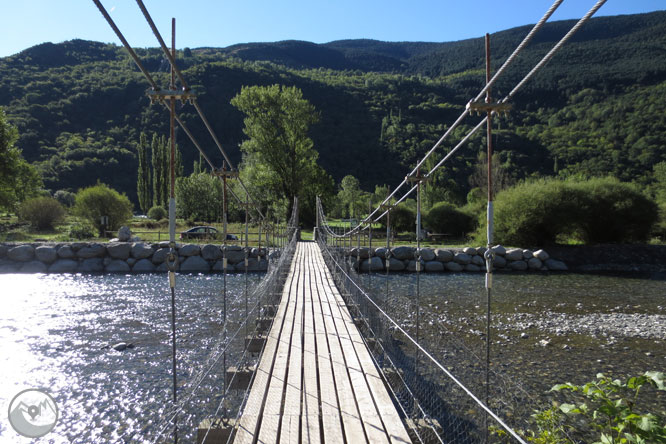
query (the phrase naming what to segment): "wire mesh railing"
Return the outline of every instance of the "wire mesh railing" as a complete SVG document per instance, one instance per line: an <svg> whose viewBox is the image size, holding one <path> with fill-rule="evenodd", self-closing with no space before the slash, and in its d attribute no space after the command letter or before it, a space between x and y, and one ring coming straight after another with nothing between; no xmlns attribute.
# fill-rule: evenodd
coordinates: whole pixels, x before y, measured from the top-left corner
<svg viewBox="0 0 666 444"><path fill-rule="evenodd" d="M485 395L485 361L456 339L455 333L440 329L435 315L414 305L414 301L388 293L380 294L364 288L360 277L353 268L346 248L338 243L332 246L327 243L328 238L323 232L317 239L328 267L363 336L374 359L394 397L396 406L402 412L414 442L471 443L494 442L525 442L514 429L525 428L535 405L528 393L509 383L503 376L492 371L490 395L487 404L482 401ZM431 328L421 328L420 341L415 341L417 310L420 324Z"/></svg>

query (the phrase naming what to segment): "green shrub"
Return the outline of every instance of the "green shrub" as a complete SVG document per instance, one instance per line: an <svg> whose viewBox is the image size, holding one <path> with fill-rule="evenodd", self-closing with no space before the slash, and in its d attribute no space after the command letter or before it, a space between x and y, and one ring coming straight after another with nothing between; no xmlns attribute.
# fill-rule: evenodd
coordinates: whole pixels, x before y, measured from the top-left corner
<svg viewBox="0 0 666 444"><path fill-rule="evenodd" d="M59 203L66 207L72 207L75 203L75 194L71 192L64 190L59 190L55 192L54 197Z"/></svg>
<svg viewBox="0 0 666 444"><path fill-rule="evenodd" d="M404 205L399 205L391 210L390 217L390 222L392 229L397 233L407 231L416 232L416 212L410 208Z"/></svg>
<svg viewBox="0 0 666 444"><path fill-rule="evenodd" d="M95 238L95 228L88 223L77 222L72 224L69 230L69 234L70 238L81 240L84 239Z"/></svg>
<svg viewBox="0 0 666 444"><path fill-rule="evenodd" d="M658 217L657 205L637 190L635 186L610 178L599 178L586 181L565 181L550 179L524 183L499 193L495 202L495 240L505 244L527 246L538 246L555 243L563 239L575 239L587 244L643 241L647 239ZM477 232L477 240L485 239L485 214L481 214L478 219L480 223Z"/></svg>
<svg viewBox="0 0 666 444"><path fill-rule="evenodd" d="M147 216L151 219L157 221L167 218L167 211L161 206L155 206L149 209Z"/></svg>
<svg viewBox="0 0 666 444"><path fill-rule="evenodd" d="M104 215L108 217L108 224L105 228L108 230L116 230L132 216L132 205L127 197L103 184L98 184L94 186L80 190L76 195L76 201L74 209L75 214L87 220L101 234L103 228L101 219Z"/></svg>
<svg viewBox="0 0 666 444"><path fill-rule="evenodd" d="M56 199L49 197L38 197L25 200L18 209L18 215L21 220L28 222L39 231L49 230L53 229L56 224L61 223L64 219L66 212L62 205Z"/></svg>
<svg viewBox="0 0 666 444"><path fill-rule="evenodd" d="M465 235L473 231L476 227L475 219L471 216L458 209L453 205L447 202L439 202L432 207L425 217L425 226L437 233L446 233L456 235Z"/></svg>

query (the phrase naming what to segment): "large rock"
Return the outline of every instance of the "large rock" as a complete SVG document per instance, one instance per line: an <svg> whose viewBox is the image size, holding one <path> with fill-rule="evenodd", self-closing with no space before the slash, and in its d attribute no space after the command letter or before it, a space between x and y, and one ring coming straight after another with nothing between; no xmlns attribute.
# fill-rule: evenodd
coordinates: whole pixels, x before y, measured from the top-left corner
<svg viewBox="0 0 666 444"><path fill-rule="evenodd" d="M223 260L219 260L217 261L216 261L212 268L213 273L214 272L223 272L224 270L223 264L224 264ZM228 263L227 264L227 271L233 270L234 266Z"/></svg>
<svg viewBox="0 0 666 444"><path fill-rule="evenodd" d="M157 265L161 264L165 262L170 250L170 248L166 247L168 248L161 248L154 252L154 253L151 259L153 263Z"/></svg>
<svg viewBox="0 0 666 444"><path fill-rule="evenodd" d="M472 256L472 259L471 264L481 267L482 267L485 265L485 261L483 257L478 255L474 255L476 256Z"/></svg>
<svg viewBox="0 0 666 444"><path fill-rule="evenodd" d="M434 260L430 261L425 262L425 271L428 272L440 272L444 271L444 263Z"/></svg>
<svg viewBox="0 0 666 444"><path fill-rule="evenodd" d="M0 258L4 258L6 255L9 249L10 248L5 245L0 245Z"/></svg>
<svg viewBox="0 0 666 444"><path fill-rule="evenodd" d="M399 246L401 247L396 247L392 249L392 256L400 260L410 260L414 259L414 253L415 249L413 247L403 246Z"/></svg>
<svg viewBox="0 0 666 444"><path fill-rule="evenodd" d="M452 272L459 272L463 271L463 266L460 264L456 262L451 261L449 262L444 263L445 269Z"/></svg>
<svg viewBox="0 0 666 444"><path fill-rule="evenodd" d="M463 265L466 265L472 262L472 258L469 254L463 253L456 253L453 259L456 263Z"/></svg>
<svg viewBox="0 0 666 444"><path fill-rule="evenodd" d="M393 257L392 256L389 260L389 270L392 271L402 271L406 268L404 262Z"/></svg>
<svg viewBox="0 0 666 444"><path fill-rule="evenodd" d="M70 259L60 259L55 262L49 266L48 271L50 273L73 273L77 272L78 266L78 262L74 260Z"/></svg>
<svg viewBox="0 0 666 444"><path fill-rule="evenodd" d="M477 252L476 248L470 247L466 247L464 248L463 248L462 252L471 256L473 256L477 254Z"/></svg>
<svg viewBox="0 0 666 444"><path fill-rule="evenodd" d="M114 259L109 262L105 267L105 271L108 273L129 273L131 269L129 265L126 261L118 259Z"/></svg>
<svg viewBox="0 0 666 444"><path fill-rule="evenodd" d="M407 265L406 269L411 272L415 272L417 263L416 260L410 260ZM425 270L424 263L421 259L420 264L421 262L421 271L423 271Z"/></svg>
<svg viewBox="0 0 666 444"><path fill-rule="evenodd" d="M131 256L137 259L142 259L150 257L154 254L153 247L149 245L142 242L138 242L133 244L132 245L131 252Z"/></svg>
<svg viewBox="0 0 666 444"><path fill-rule="evenodd" d="M384 269L384 265L380 257L375 256L365 260L361 264L361 271L367 272L368 271L381 271Z"/></svg>
<svg viewBox="0 0 666 444"><path fill-rule="evenodd" d="M436 259L441 262L447 262L452 261L454 257L454 253L452 251L445 249L436 249L435 251Z"/></svg>
<svg viewBox="0 0 666 444"><path fill-rule="evenodd" d="M433 250L429 248L421 248L419 252L422 260L425 262L434 261L436 256Z"/></svg>
<svg viewBox="0 0 666 444"><path fill-rule="evenodd" d="M57 249L57 253L60 258L65 259L71 259L75 257L76 255L75 251L74 251L70 245L64 245Z"/></svg>
<svg viewBox="0 0 666 444"><path fill-rule="evenodd" d="M259 260L258 258L257 271L267 271L268 269L268 260L263 258L260 258Z"/></svg>
<svg viewBox="0 0 666 444"><path fill-rule="evenodd" d="M117 243L111 243L107 245L107 252L110 257L114 259L125 260L129 258L130 256L132 245L128 243L124 242Z"/></svg>
<svg viewBox="0 0 666 444"><path fill-rule="evenodd" d="M507 263L506 259L502 256L498 255L496 255L493 262L493 267L496 268L503 268L505 267Z"/></svg>
<svg viewBox="0 0 666 444"><path fill-rule="evenodd" d="M568 269L567 265L564 262L553 259L547 259L545 262L545 266L551 271L567 271Z"/></svg>
<svg viewBox="0 0 666 444"><path fill-rule="evenodd" d="M375 250L375 256L385 259L386 257L386 252L389 250L385 247L380 247Z"/></svg>
<svg viewBox="0 0 666 444"><path fill-rule="evenodd" d="M12 262L8 263L4 263L0 264L0 274L7 273L14 273L18 270L18 265Z"/></svg>
<svg viewBox="0 0 666 444"><path fill-rule="evenodd" d="M259 258L264 257L266 256L267 252L266 248L258 248L256 247L251 249L251 257L255 257Z"/></svg>
<svg viewBox="0 0 666 444"><path fill-rule="evenodd" d="M26 262L30 261L34 258L35 254L35 250L32 246L28 245L19 245L8 250L7 255L7 259L17 262Z"/></svg>
<svg viewBox="0 0 666 444"><path fill-rule="evenodd" d="M528 249L524 249L523 252L523 259L528 260L534 257L534 255L533 251Z"/></svg>
<svg viewBox="0 0 666 444"><path fill-rule="evenodd" d="M205 244L201 249L201 255L203 259L208 260L216 260L222 258L222 252L219 246L211 244Z"/></svg>
<svg viewBox="0 0 666 444"><path fill-rule="evenodd" d="M179 255L182 256L187 257L196 256L200 255L201 251L199 245L193 244L184 244L186 245L182 245L178 251Z"/></svg>
<svg viewBox="0 0 666 444"><path fill-rule="evenodd" d="M35 249L35 256L38 260L47 264L50 264L54 262L58 259L57 249L53 246L40 246Z"/></svg>
<svg viewBox="0 0 666 444"><path fill-rule="evenodd" d="M483 268L475 264L471 263L466 265L465 264L464 270L468 272L479 272L483 270Z"/></svg>
<svg viewBox="0 0 666 444"><path fill-rule="evenodd" d="M545 251L542 249L541 249L534 252L534 256L542 261L545 261L550 258L549 254Z"/></svg>
<svg viewBox="0 0 666 444"><path fill-rule="evenodd" d="M361 247L358 251L357 253L359 258L362 259L368 259L370 256L371 250L367 247Z"/></svg>
<svg viewBox="0 0 666 444"><path fill-rule="evenodd" d="M259 264L259 260L256 258L248 258L247 272L248 271L260 271ZM244 272L246 269L244 260L235 265L235 270L238 271Z"/></svg>
<svg viewBox="0 0 666 444"><path fill-rule="evenodd" d="M509 261L515 261L522 260L523 258L523 249L519 249L515 248L517 249L511 249L507 251L506 250L505 258Z"/></svg>
<svg viewBox="0 0 666 444"><path fill-rule="evenodd" d="M34 261L27 262L22 264L19 270L22 273L45 273L47 270L47 265L42 262L38 260L32 260Z"/></svg>
<svg viewBox="0 0 666 444"><path fill-rule="evenodd" d="M98 258L104 256L106 249L104 245L98 243L94 243L77 250L77 257L83 259Z"/></svg>
<svg viewBox="0 0 666 444"><path fill-rule="evenodd" d="M541 260L535 257L533 257L527 261L529 270L539 270L542 268L543 264Z"/></svg>
<svg viewBox="0 0 666 444"><path fill-rule="evenodd" d="M185 259L182 263L180 267L180 271L184 273L193 272L209 272L211 267L207 261L200 256L190 256Z"/></svg>
<svg viewBox="0 0 666 444"><path fill-rule="evenodd" d="M227 249L225 253L225 255L230 265L231 264L237 264L243 262L245 258L245 252L239 249L240 250L231 250Z"/></svg>
<svg viewBox="0 0 666 444"><path fill-rule="evenodd" d="M515 260L517 261L513 261L509 262L509 267L511 270L520 271L525 271L528 269L528 265L525 261L521 260ZM507 254L508 256L508 251Z"/></svg>
<svg viewBox="0 0 666 444"><path fill-rule="evenodd" d="M99 273L104 271L103 259L95 257L93 258L84 259L79 266L78 271L82 273Z"/></svg>
<svg viewBox="0 0 666 444"><path fill-rule="evenodd" d="M505 256L506 252L506 248L501 245L497 245L493 247L492 248L496 255Z"/></svg>
<svg viewBox="0 0 666 444"><path fill-rule="evenodd" d="M123 226L119 229L117 237L120 242L128 242L132 239L132 234L130 228L126 226Z"/></svg>
<svg viewBox="0 0 666 444"><path fill-rule="evenodd" d="M155 271L155 266L149 259L145 258L137 261L132 267L132 271L135 273L150 273Z"/></svg>

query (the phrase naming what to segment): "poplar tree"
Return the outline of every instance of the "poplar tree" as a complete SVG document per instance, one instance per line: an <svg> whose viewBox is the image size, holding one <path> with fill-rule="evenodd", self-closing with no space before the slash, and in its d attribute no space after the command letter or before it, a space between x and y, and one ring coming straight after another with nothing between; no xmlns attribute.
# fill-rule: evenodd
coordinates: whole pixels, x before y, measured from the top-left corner
<svg viewBox="0 0 666 444"><path fill-rule="evenodd" d="M163 183L164 179L164 169L163 152L158 135L154 132L153 135L151 145L153 174L152 178L153 190L153 206L164 206L165 199L163 195L164 185Z"/></svg>
<svg viewBox="0 0 666 444"><path fill-rule="evenodd" d="M150 164L148 160L148 147L145 133L140 133L140 140L138 148L138 167L137 190L139 205L143 213L146 214L152 205L151 187L152 183L151 178L151 171Z"/></svg>

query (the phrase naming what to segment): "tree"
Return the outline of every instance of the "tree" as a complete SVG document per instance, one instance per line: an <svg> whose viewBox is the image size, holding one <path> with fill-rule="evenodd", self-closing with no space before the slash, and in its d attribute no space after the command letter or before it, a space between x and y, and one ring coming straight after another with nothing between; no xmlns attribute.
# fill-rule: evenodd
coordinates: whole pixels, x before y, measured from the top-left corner
<svg viewBox="0 0 666 444"><path fill-rule="evenodd" d="M209 222L213 222L221 219L222 209L222 183L217 178L205 173L194 173L188 177L178 178L176 182L177 216L189 220Z"/></svg>
<svg viewBox="0 0 666 444"><path fill-rule="evenodd" d="M360 183L358 179L351 175L347 175L342 179L338 196L344 207L349 218L353 217L357 217L359 213L363 209L361 198L362 191L360 188Z"/></svg>
<svg viewBox="0 0 666 444"><path fill-rule="evenodd" d="M61 223L64 219L66 212L63 206L55 199L51 197L42 196L34 198L28 199L21 204L18 211L19 218L30 223L33 227L39 231L44 231L53 229L56 224Z"/></svg>
<svg viewBox="0 0 666 444"><path fill-rule="evenodd" d="M116 230L132 216L132 205L126 195L122 194L103 184L98 183L97 185L77 191L74 213L75 214L87 220L102 234L102 229ZM104 227L101 221L102 216L108 217L108 224Z"/></svg>
<svg viewBox="0 0 666 444"><path fill-rule="evenodd" d="M7 210L14 209L16 204L35 194L38 189L43 185L40 177L36 170L23 158L19 149L14 146L18 136L18 131L6 121L6 117L4 111L0 107L0 207Z"/></svg>
<svg viewBox="0 0 666 444"><path fill-rule="evenodd" d="M167 195L164 194L164 185L165 173L168 168L168 164L166 158L166 154L163 149L163 144L157 134L153 133L151 145L152 161L153 175L152 173L153 195L153 206L166 206L167 200Z"/></svg>
<svg viewBox="0 0 666 444"><path fill-rule="evenodd" d="M141 211L145 214L152 207L151 184L151 172L150 165L148 162L148 147L145 133L140 133L140 140L138 148L138 166L137 189L138 200Z"/></svg>
<svg viewBox="0 0 666 444"><path fill-rule="evenodd" d="M245 114L243 133L249 138L240 145L244 155L244 166L259 169L265 186L262 190L262 195L278 199L286 199L289 213L295 196L302 196L305 189L323 180L328 181L328 175L317 163L318 154L313 147L313 142L308 135L309 126L318 121L318 115L312 105L302 97L302 91L295 87L273 85L264 87L260 86L243 87L240 93L231 100L231 104ZM301 200L300 205L314 205L313 201L305 203Z"/></svg>

